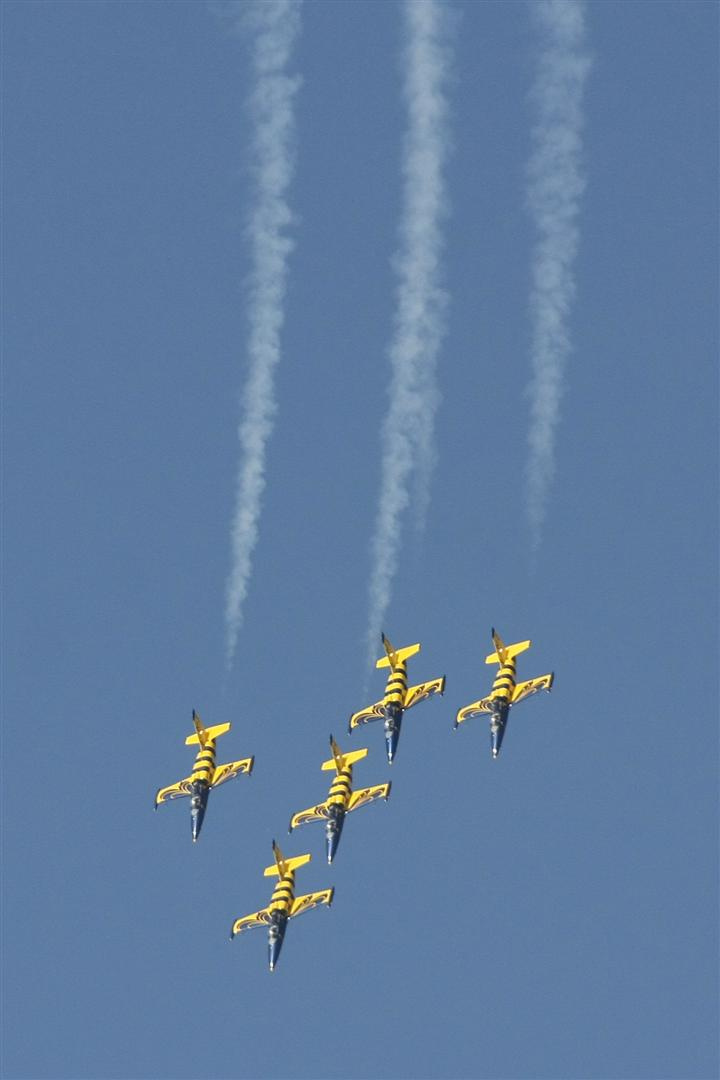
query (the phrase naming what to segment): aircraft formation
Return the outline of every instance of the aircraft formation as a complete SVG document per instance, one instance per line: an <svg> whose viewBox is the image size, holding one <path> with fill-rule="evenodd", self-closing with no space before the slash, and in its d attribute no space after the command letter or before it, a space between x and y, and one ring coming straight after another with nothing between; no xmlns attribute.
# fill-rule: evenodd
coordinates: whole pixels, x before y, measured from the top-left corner
<svg viewBox="0 0 720 1080"><path fill-rule="evenodd" d="M348 734L363 725L382 719L387 760L392 765L396 756L404 712L432 695L445 693L445 676L408 687L407 660L422 649L419 643L395 650L383 632L382 639L385 655L376 662L377 669L389 668L384 695L379 701L350 715ZM327 863L333 863L347 814L378 799L388 800L392 783L387 782L353 791L353 765L368 756L367 748L344 753L331 734L330 739L331 757L321 764L321 770L334 772L326 800L291 816L288 832L313 821L324 821ZM267 907L233 921L230 938L258 926L267 926L269 969L275 970L289 920L319 905L331 905L334 893L333 887L295 897L295 870L311 861L311 853L285 858L274 839L272 843L274 862L264 870L264 876L278 878ZM519 683L516 679L516 657L531 646L530 639L506 646L493 627L491 634L495 650L486 657L485 663L499 665L489 695L459 709L454 720L454 730L467 720L483 713L489 717L492 759L499 757L511 708L540 690L551 691L555 673L550 673ZM191 776L158 790L155 799L155 809L164 802L183 797L190 797L192 841L197 842L204 819L210 791L230 779L253 772L253 756L217 766L215 762L216 740L231 729L230 722L206 728L193 709L194 732L185 739L186 744L199 746Z"/></svg>

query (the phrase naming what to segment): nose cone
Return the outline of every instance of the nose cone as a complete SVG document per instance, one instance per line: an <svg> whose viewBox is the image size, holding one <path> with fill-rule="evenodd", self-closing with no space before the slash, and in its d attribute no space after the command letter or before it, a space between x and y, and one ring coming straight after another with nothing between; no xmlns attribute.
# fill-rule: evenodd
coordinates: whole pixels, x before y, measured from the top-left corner
<svg viewBox="0 0 720 1080"><path fill-rule="evenodd" d="M327 860L328 864L332 864L338 845L342 830L344 819L344 815L335 818L331 825L329 821L326 831L326 842Z"/></svg>
<svg viewBox="0 0 720 1080"><path fill-rule="evenodd" d="M192 838L193 842L196 842L200 833L205 813L205 806L201 806L191 809L191 822Z"/></svg>
<svg viewBox="0 0 720 1080"><path fill-rule="evenodd" d="M490 733L491 739L491 748L492 758L496 760L499 755L505 732L505 722L493 720Z"/></svg>
<svg viewBox="0 0 720 1080"><path fill-rule="evenodd" d="M274 971L276 964L278 960L282 945L282 938L275 938L269 942L269 971Z"/></svg>
<svg viewBox="0 0 720 1080"><path fill-rule="evenodd" d="M205 783L199 782L193 783L191 799L191 820L192 838L193 842L197 841L199 836L206 810L209 790L209 786Z"/></svg>
<svg viewBox="0 0 720 1080"><path fill-rule="evenodd" d="M388 707L384 725L384 731L388 763L392 765L396 754L401 728L402 714L402 710L392 707Z"/></svg>
<svg viewBox="0 0 720 1080"><path fill-rule="evenodd" d="M281 951L286 923L286 921L274 921L270 924L268 934L268 947L269 969L272 972L275 968ZM277 913L275 916L277 920Z"/></svg>

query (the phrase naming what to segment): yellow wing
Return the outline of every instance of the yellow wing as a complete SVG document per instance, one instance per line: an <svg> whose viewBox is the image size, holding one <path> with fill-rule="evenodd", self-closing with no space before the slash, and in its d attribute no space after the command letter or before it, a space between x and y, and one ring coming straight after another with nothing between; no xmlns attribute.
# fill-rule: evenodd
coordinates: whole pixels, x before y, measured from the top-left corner
<svg viewBox="0 0 720 1080"><path fill-rule="evenodd" d="M215 768L211 785L214 788L241 774L251 774L254 762L254 756L246 759L224 764Z"/></svg>
<svg viewBox="0 0 720 1080"><path fill-rule="evenodd" d="M269 908L265 908L252 914L239 918L232 923L231 934L231 938L247 930L264 925L270 922L271 917Z"/></svg>
<svg viewBox="0 0 720 1080"><path fill-rule="evenodd" d="M290 819L289 830L290 832L299 825L314 821L323 820L329 817L327 803L323 803L297 813Z"/></svg>
<svg viewBox="0 0 720 1080"><path fill-rule="evenodd" d="M355 791L351 796L346 812L352 811L380 798L388 799L391 787L391 782Z"/></svg>
<svg viewBox="0 0 720 1080"><path fill-rule="evenodd" d="M384 699L353 714L350 718L348 725L348 733L352 732L358 726L374 721L383 717Z"/></svg>
<svg viewBox="0 0 720 1080"><path fill-rule="evenodd" d="M319 905L324 904L330 905L332 901L334 892L334 888L303 895L295 898L289 913L290 918L301 914Z"/></svg>
<svg viewBox="0 0 720 1080"><path fill-rule="evenodd" d="M457 714L454 726L456 727L462 722L483 712L491 712L491 697L486 697L460 709Z"/></svg>
<svg viewBox="0 0 720 1080"><path fill-rule="evenodd" d="M513 705L538 692L543 690L550 691L554 677L554 673L550 673L545 675L523 682L517 684L514 690L511 703Z"/></svg>
<svg viewBox="0 0 720 1080"><path fill-rule="evenodd" d="M159 789L155 797L155 810L162 803L170 800L191 795L192 778L189 777L167 787Z"/></svg>
<svg viewBox="0 0 720 1080"><path fill-rule="evenodd" d="M405 697L404 708L407 709L433 695L437 693L443 694L445 686L445 676L434 680L413 686L407 689Z"/></svg>

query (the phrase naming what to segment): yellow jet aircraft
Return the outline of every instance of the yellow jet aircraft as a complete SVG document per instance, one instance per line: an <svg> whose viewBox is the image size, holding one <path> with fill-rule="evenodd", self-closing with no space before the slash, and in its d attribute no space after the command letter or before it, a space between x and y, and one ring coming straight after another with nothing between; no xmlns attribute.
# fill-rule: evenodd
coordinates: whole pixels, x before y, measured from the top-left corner
<svg viewBox="0 0 720 1080"><path fill-rule="evenodd" d="M335 770L328 797L325 802L297 813L290 819L289 832L300 825L313 821L325 820L325 827L328 865L332 863L342 831L346 814L379 798L388 799L391 787L391 782L362 789L352 793L352 765L367 756L369 750L363 749L343 754L331 734L330 743L333 756L322 763L321 770Z"/></svg>
<svg viewBox="0 0 720 1080"><path fill-rule="evenodd" d="M505 646L493 627L491 632L496 651L486 657L486 664L499 664L500 668L495 678L489 695L459 710L455 719L454 728L469 718L485 712L490 716L491 750L494 760L499 756L510 708L526 698L542 690L550 691L554 678L554 672L524 682L516 683L516 656L530 647L533 642L529 640Z"/></svg>
<svg viewBox="0 0 720 1080"><path fill-rule="evenodd" d="M443 694L445 685L445 676L410 687L407 686L407 659L420 651L421 647L419 643L395 650L383 632L382 639L386 654L375 663L377 668L390 668L384 696L382 700L353 714L350 718L348 728L350 733L360 725L383 718L388 762L393 763L399 738L404 711L435 693Z"/></svg>
<svg viewBox="0 0 720 1080"><path fill-rule="evenodd" d="M295 870L311 860L311 854L285 859L274 840L272 844L275 862L264 870L264 876L277 876L279 880L273 891L269 906L250 915L235 920L231 929L231 939L249 929L263 925L268 925L269 968L272 972L276 965L282 945L288 920L321 904L331 905L334 892L333 888L303 895L298 897L294 897Z"/></svg>
<svg viewBox="0 0 720 1080"><path fill-rule="evenodd" d="M254 757L215 766L215 748L216 740L231 729L231 724L227 723L205 728L198 714L193 709L193 721L196 731L185 739L185 745L200 744L191 776L167 787L159 789L155 798L155 810L161 803L174 799L187 796L191 797L191 822L193 843L198 839L206 809L210 789L217 787L238 775L251 773L254 762Z"/></svg>

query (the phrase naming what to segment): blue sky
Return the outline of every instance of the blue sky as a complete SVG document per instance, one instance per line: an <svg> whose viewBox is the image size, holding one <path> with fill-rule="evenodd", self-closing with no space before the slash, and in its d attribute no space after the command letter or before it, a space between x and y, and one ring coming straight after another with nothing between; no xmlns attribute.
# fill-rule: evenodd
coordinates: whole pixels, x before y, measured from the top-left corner
<svg viewBox="0 0 720 1080"><path fill-rule="evenodd" d="M532 342L531 274L538 240L526 196L540 36L528 5L457 2L443 7L450 21L440 285L448 295L436 372L435 456L424 532L406 514L383 628L397 645L423 642L410 677L448 676L446 693L408 713L392 771L375 727L352 739L371 753L355 770L358 785L393 780L392 798L349 817L335 865L326 867L320 827L284 834L290 814L324 796L328 733L343 737L348 714L382 694L383 679L365 660L372 544L379 495L398 279L393 262L403 210L403 6L306 2L287 70L303 79L294 97L294 171L285 196L294 216L275 386L276 426L267 443L259 531L233 666L227 671L225 609L239 452L237 430L248 363L252 253L246 226L254 205L252 28L233 35L207 4L13 3L3 4L3 428L3 1075L9 1078L656 1078L704 1080L718 1071L717 394L717 5L706 3L588 3L584 47L593 61L584 89L578 244L567 324L571 342L541 538L533 557L525 493ZM233 722L218 759L256 755L255 774L212 794L200 843L193 846L184 802L151 811L155 789L188 774L193 756L183 745L194 706L208 723ZM271 839L314 859L297 877L301 891L336 886L335 903L291 923L277 972L269 976L262 931L228 942L231 920L266 903ZM507 640L534 639L518 666L521 679L555 670L555 690L516 709L498 762L491 762L486 724L478 719L452 734L454 711L488 691L492 671L483 664L493 624Z"/></svg>

